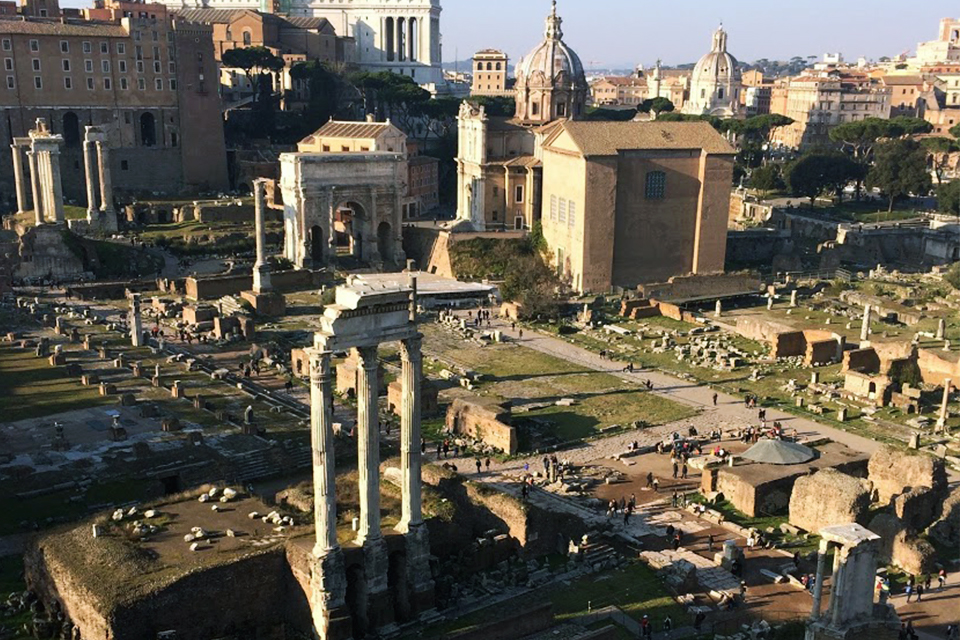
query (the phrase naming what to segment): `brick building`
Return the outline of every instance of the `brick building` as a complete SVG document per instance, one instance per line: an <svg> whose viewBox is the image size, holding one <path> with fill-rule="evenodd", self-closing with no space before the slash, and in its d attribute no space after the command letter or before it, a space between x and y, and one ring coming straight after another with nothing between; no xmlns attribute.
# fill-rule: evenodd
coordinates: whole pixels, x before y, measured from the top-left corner
<svg viewBox="0 0 960 640"><path fill-rule="evenodd" d="M114 185L119 192L156 191L170 193L225 189L227 185L226 157L210 28L171 18L163 5L102 0L76 18L62 17L55 0L42 0L47 18L0 19L0 54L4 71L0 86L0 133L9 145L15 137L25 136L37 118L45 118L53 132L64 136L61 167L65 197L81 202L85 200L82 143L85 125L99 125L108 130ZM13 171L11 154L0 154L0 174L5 186L12 188Z"/></svg>

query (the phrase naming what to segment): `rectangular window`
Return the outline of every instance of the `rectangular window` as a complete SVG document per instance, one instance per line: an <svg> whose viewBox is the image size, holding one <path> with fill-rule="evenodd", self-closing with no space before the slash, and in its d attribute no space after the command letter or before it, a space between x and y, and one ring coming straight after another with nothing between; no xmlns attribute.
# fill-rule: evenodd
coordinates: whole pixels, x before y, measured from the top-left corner
<svg viewBox="0 0 960 640"><path fill-rule="evenodd" d="M142 91L145 90L145 81L143 77L137 79L138 85L138 89Z"/></svg>
<svg viewBox="0 0 960 640"><path fill-rule="evenodd" d="M117 44L117 53L120 55L125 55L125 43L121 42Z"/></svg>
<svg viewBox="0 0 960 640"><path fill-rule="evenodd" d="M64 88L70 90L68 89L72 89L72 80L69 76L65 76L67 77L64 77Z"/></svg>
<svg viewBox="0 0 960 640"><path fill-rule="evenodd" d="M177 83L176 79L170 79L169 82L169 86L171 91L176 91L177 89Z"/></svg>
<svg viewBox="0 0 960 640"><path fill-rule="evenodd" d="M523 185L517 185L515 189L515 202L522 203L524 194L524 189Z"/></svg>
<svg viewBox="0 0 960 640"><path fill-rule="evenodd" d="M39 76L35 76L34 79L34 84L36 89L42 89L42 78Z"/></svg>
<svg viewBox="0 0 960 640"><path fill-rule="evenodd" d="M126 60L118 60L118 71L121 73L126 73L127 71L127 64Z"/></svg>
<svg viewBox="0 0 960 640"><path fill-rule="evenodd" d="M160 78L156 78L155 81L155 88L158 92L163 90L163 80Z"/></svg>
<svg viewBox="0 0 960 640"><path fill-rule="evenodd" d="M154 30L153 32L152 30L152 40L154 41L158 41L159 37L158 36L158 31Z"/></svg>
<svg viewBox="0 0 960 640"><path fill-rule="evenodd" d="M168 73L173 74L177 71L176 70L175 64L172 60L168 62Z"/></svg>
<svg viewBox="0 0 960 640"><path fill-rule="evenodd" d="M646 174L645 195L646 199L663 199L665 196L665 190L666 174L662 171L651 171Z"/></svg>
<svg viewBox="0 0 960 640"><path fill-rule="evenodd" d="M64 72L68 72L71 70L70 63L70 59L62 59L62 69Z"/></svg>
<svg viewBox="0 0 960 640"><path fill-rule="evenodd" d="M103 79L103 88L106 90L111 90L112 86L112 82L110 77L106 77L104 78Z"/></svg>
<svg viewBox="0 0 960 640"><path fill-rule="evenodd" d="M13 69L13 59L11 58L5 58L4 61L5 70L10 71L14 70Z"/></svg>
<svg viewBox="0 0 960 640"><path fill-rule="evenodd" d="M105 60L101 60L101 67L102 73L110 73L111 68L110 61L109 59Z"/></svg>
<svg viewBox="0 0 960 640"><path fill-rule="evenodd" d="M561 224L566 224L566 219L567 201L564 197L559 199L558 216L558 222Z"/></svg>
<svg viewBox="0 0 960 640"><path fill-rule="evenodd" d="M162 73L162 66L160 61L155 59L154 64L154 74L158 74Z"/></svg>
<svg viewBox="0 0 960 640"><path fill-rule="evenodd" d="M158 46L154 46L153 49L153 58L156 60L160 60L161 56L160 55L160 49Z"/></svg>
<svg viewBox="0 0 960 640"><path fill-rule="evenodd" d="M123 90L128 90L129 86L128 83L128 79L125 77L121 77L120 80L120 89Z"/></svg>
<svg viewBox="0 0 960 640"><path fill-rule="evenodd" d="M94 90L95 86L95 82L94 78L90 77L89 76L86 80L88 90Z"/></svg>
<svg viewBox="0 0 960 640"><path fill-rule="evenodd" d="M136 67L137 73L143 73L144 71L144 62L141 60L137 60L136 63Z"/></svg>
<svg viewBox="0 0 960 640"><path fill-rule="evenodd" d="M139 31L135 31L134 34L134 39L137 41L141 41L141 32Z"/></svg>
<svg viewBox="0 0 960 640"><path fill-rule="evenodd" d="M31 39L29 42L29 47L31 52L38 52L39 50L39 41L35 39Z"/></svg>
<svg viewBox="0 0 960 640"><path fill-rule="evenodd" d="M86 72L91 73L92 73L94 69L93 66L93 61L89 59L88 59L84 61L84 67Z"/></svg>
<svg viewBox="0 0 960 640"><path fill-rule="evenodd" d="M15 80L14 76L7 76L7 88L10 89L14 89L15 87Z"/></svg>
<svg viewBox="0 0 960 640"><path fill-rule="evenodd" d="M104 42L100 42L100 53L103 54L108 54L109 52L109 46L107 42L103 41Z"/></svg>
<svg viewBox="0 0 960 640"><path fill-rule="evenodd" d="M556 221L557 217L558 207L558 200L556 195L551 195L550 204L550 221Z"/></svg>
<svg viewBox="0 0 960 640"><path fill-rule="evenodd" d="M37 71L37 72L41 71L41 63L40 59L34 58L32 60L32 67L33 71Z"/></svg>
<svg viewBox="0 0 960 640"><path fill-rule="evenodd" d="M568 204L568 226L573 227L576 225L576 203L571 200Z"/></svg>
<svg viewBox="0 0 960 640"><path fill-rule="evenodd" d="M92 53L92 43L89 41L84 41L82 44L82 49L83 53L87 54Z"/></svg>
<svg viewBox="0 0 960 640"><path fill-rule="evenodd" d="M143 59L143 53L142 48L140 45L136 45L135 48L135 57L138 61Z"/></svg>
<svg viewBox="0 0 960 640"><path fill-rule="evenodd" d="M5 51L11 51L12 49L12 43L11 39L5 37L2 41L2 49Z"/></svg>
<svg viewBox="0 0 960 640"><path fill-rule="evenodd" d="M60 42L60 49L61 53L68 53L69 51L69 45L68 41L62 40Z"/></svg>

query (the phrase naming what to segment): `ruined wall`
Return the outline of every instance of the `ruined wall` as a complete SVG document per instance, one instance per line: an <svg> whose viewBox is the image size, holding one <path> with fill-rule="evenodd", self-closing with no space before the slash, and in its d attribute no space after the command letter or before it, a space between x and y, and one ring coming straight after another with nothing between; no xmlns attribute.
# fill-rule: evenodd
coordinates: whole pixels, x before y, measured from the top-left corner
<svg viewBox="0 0 960 640"><path fill-rule="evenodd" d="M844 474L832 469L824 469L810 475L797 478L789 501L789 523L809 532L817 532L824 527L854 522L864 524L870 505L870 486L866 481Z"/></svg>
<svg viewBox="0 0 960 640"><path fill-rule="evenodd" d="M767 481L755 482L750 473L740 473L734 469L718 468L716 478L716 489L740 511L751 517L755 517L781 513L788 508L794 481L807 470L782 475Z"/></svg>
<svg viewBox="0 0 960 640"><path fill-rule="evenodd" d="M510 417L510 409L501 405L477 399L473 401L458 397L448 408L446 418L446 430L452 433L463 434L481 441L511 455L515 455L518 450L518 441L516 429L508 424Z"/></svg>
<svg viewBox="0 0 960 640"><path fill-rule="evenodd" d="M816 364L834 362L836 359L838 351L838 342L834 339L829 339L825 340L817 340L807 342L804 362L804 366L812 366Z"/></svg>
<svg viewBox="0 0 960 640"><path fill-rule="evenodd" d="M885 444L870 457L868 465L868 478L872 485L880 504L888 504L894 496L901 494L909 487L931 487L940 497L945 494L947 486L947 477L943 461L918 452L895 449Z"/></svg>
<svg viewBox="0 0 960 640"><path fill-rule="evenodd" d="M924 383L942 386L947 378L951 379L954 384L960 384L960 361L952 358L945 358L944 355L952 355L952 352L943 352L942 350L920 349L918 353L918 366Z"/></svg>
<svg viewBox="0 0 960 640"><path fill-rule="evenodd" d="M843 357L842 372L852 371L865 372L872 372L877 373L880 369L880 359L876 351L871 347L846 351Z"/></svg>
<svg viewBox="0 0 960 640"><path fill-rule="evenodd" d="M193 300L215 299L228 295L237 295L242 291L252 289L252 273L194 277L188 277L185 283L186 297ZM328 281L329 275L304 269L275 272L271 274L271 282L274 289L279 292L289 292L315 288Z"/></svg>
<svg viewBox="0 0 960 640"><path fill-rule="evenodd" d="M512 640L530 635L546 630L554 624L554 617L552 611L552 604L548 602L508 614L486 624L447 635L448 640Z"/></svg>
<svg viewBox="0 0 960 640"><path fill-rule="evenodd" d="M421 382L421 395L420 402L421 414L424 416L433 416L439 412L438 393L438 387L425 377ZM397 415L401 415L402 399L402 380L396 380L387 384L387 400L389 410Z"/></svg>
<svg viewBox="0 0 960 640"><path fill-rule="evenodd" d="M716 297L747 293L755 293L761 290L761 283L758 275L746 273L733 273L729 274L713 274L680 276L672 277L666 282L639 285L637 288L645 298L669 301Z"/></svg>

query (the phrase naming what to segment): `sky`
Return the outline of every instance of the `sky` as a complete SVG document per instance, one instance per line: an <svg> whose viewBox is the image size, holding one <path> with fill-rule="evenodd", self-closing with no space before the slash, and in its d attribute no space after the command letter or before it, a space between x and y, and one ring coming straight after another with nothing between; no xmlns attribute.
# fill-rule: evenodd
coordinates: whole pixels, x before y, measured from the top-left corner
<svg viewBox="0 0 960 640"><path fill-rule="evenodd" d="M710 49L713 31L722 22L729 35L728 50L741 61L750 62L760 58L778 59L840 51L851 62L862 56L874 59L915 50L918 42L936 39L940 18L960 14L958 4L941 0L916 4L895 0L837 0L823 4L793 0L729 0L725 3L703 0L558 0L558 13L563 19L564 41L578 53L586 68L630 68L638 64L651 65L660 57L666 66L694 62ZM544 20L550 9L550 0L442 0L441 25L444 61L466 60L478 49L497 48L508 52L513 63L542 40Z"/></svg>

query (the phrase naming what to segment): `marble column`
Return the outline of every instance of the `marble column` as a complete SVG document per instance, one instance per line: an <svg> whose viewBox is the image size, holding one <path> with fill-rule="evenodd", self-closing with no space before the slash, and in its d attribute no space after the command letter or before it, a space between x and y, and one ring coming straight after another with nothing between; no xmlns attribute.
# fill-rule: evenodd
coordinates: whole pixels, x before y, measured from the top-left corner
<svg viewBox="0 0 960 640"><path fill-rule="evenodd" d="M37 153L31 149L27 153L30 176L33 205L36 225L41 225L44 221L43 208L38 171Z"/></svg>
<svg viewBox="0 0 960 640"><path fill-rule="evenodd" d="M817 558L817 563L816 574L813 592L813 605L810 619L813 621L819 620L821 613L823 586L824 581L827 557L829 550L829 543L821 542Z"/></svg>
<svg viewBox="0 0 960 640"><path fill-rule="evenodd" d="M143 346L143 332L141 308L141 296L138 292L131 295L130 328L131 345L134 347L139 347Z"/></svg>
<svg viewBox="0 0 960 640"><path fill-rule="evenodd" d="M358 375L357 384L358 418L357 428L360 505L360 521L357 539L357 543L362 545L368 540L381 539L379 481L379 415L378 410L377 347L357 347Z"/></svg>
<svg viewBox="0 0 960 640"><path fill-rule="evenodd" d="M313 468L316 541L313 552L316 557L322 557L328 553L339 548L336 529L336 514L334 449L331 382L331 353L318 351L310 354L311 406L311 440L313 460Z"/></svg>
<svg viewBox="0 0 960 640"><path fill-rule="evenodd" d="M55 223L65 223L65 217L63 203L63 197L60 166L60 153L59 146L55 146L47 152L49 157L50 184L49 187L51 194L54 219Z"/></svg>
<svg viewBox="0 0 960 640"><path fill-rule="evenodd" d="M17 213L22 214L27 210L26 201L26 192L24 182L22 155L22 151L20 145L12 143L11 147L12 153L15 187L17 202Z"/></svg>
<svg viewBox="0 0 960 640"><path fill-rule="evenodd" d="M869 340L870 328L872 309L869 304L865 305L860 337L860 341L864 342Z"/></svg>
<svg viewBox="0 0 960 640"><path fill-rule="evenodd" d="M95 142L88 140L83 141L83 152L86 186L87 208L87 221L92 224L99 218L99 214L96 201L96 188L94 172L94 160L93 156Z"/></svg>
<svg viewBox="0 0 960 640"><path fill-rule="evenodd" d="M253 291L258 294L270 292L272 288L270 276L270 268L265 257L265 193L266 179L256 179L253 183L253 188L255 204L256 261L253 270Z"/></svg>
<svg viewBox="0 0 960 640"><path fill-rule="evenodd" d="M790 307L792 308L796 308L797 306L797 290L793 290L792 292L791 290Z"/></svg>
<svg viewBox="0 0 960 640"><path fill-rule="evenodd" d="M939 430L945 430L948 417L949 396L951 391L952 380L948 378L943 381L943 392L939 416L936 425Z"/></svg>
<svg viewBox="0 0 960 640"><path fill-rule="evenodd" d="M834 547L833 566L831 578L830 602L828 612L831 624L837 626L839 622L844 604L844 591L848 588L845 582L846 573L845 568L845 559L847 552L845 548L838 545Z"/></svg>
<svg viewBox="0 0 960 640"><path fill-rule="evenodd" d="M422 524L421 457L421 417L422 337L418 336L401 341L402 389L401 412L401 464L402 486L402 509L401 518L396 529L404 533Z"/></svg>
<svg viewBox="0 0 960 640"><path fill-rule="evenodd" d="M330 353L311 349L309 356L311 391L311 439L314 492L315 542L313 553L315 565L311 574L311 608L316 636L322 640L342 637L349 624L349 616L342 612L346 602L346 576L342 552L337 539L336 522L335 474L334 453Z"/></svg>
<svg viewBox="0 0 960 640"><path fill-rule="evenodd" d="M98 157L101 202L100 211L109 216L115 214L113 202L112 179L110 167L109 150L104 140L96 141Z"/></svg>
<svg viewBox="0 0 960 640"><path fill-rule="evenodd" d="M944 340L945 336L945 331L946 327L945 323L945 319L941 318L938 323L937 331L935 336L937 340Z"/></svg>
<svg viewBox="0 0 960 640"><path fill-rule="evenodd" d="M714 312L715 317L720 318L722 314L722 302L718 299L715 304L715 314Z"/></svg>

